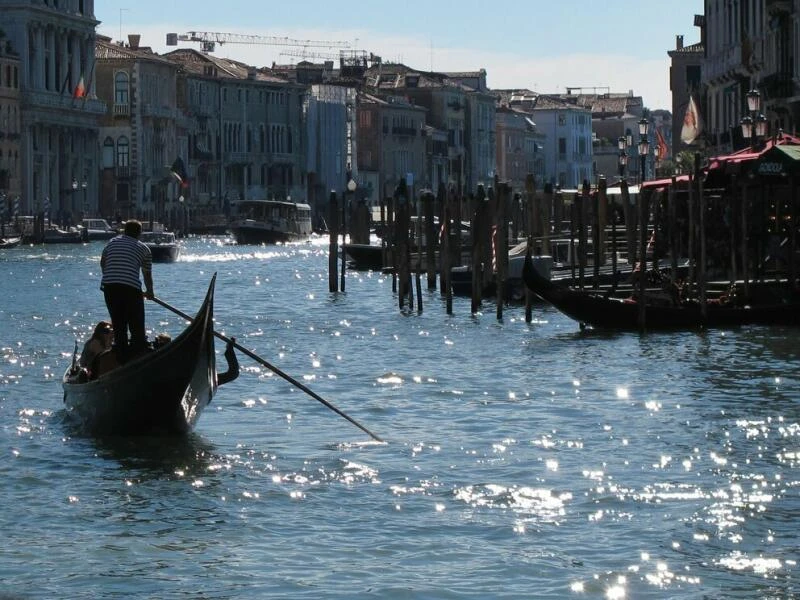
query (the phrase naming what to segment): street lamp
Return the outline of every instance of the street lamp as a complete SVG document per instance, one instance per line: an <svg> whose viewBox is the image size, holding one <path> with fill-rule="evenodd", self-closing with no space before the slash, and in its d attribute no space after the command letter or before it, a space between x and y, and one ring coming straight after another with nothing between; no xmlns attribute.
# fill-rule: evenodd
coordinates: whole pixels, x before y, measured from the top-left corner
<svg viewBox="0 0 800 600"><path fill-rule="evenodd" d="M618 159L619 175L621 181L624 177L625 173L625 169L628 160L628 156L626 151L628 146L626 137L620 136L618 139L619 157Z"/></svg>
<svg viewBox="0 0 800 600"><path fill-rule="evenodd" d="M77 191L79 184L75 177L73 177L71 183L72 192L71 196L70 209L70 221L72 218L72 214L76 213L75 202L75 194Z"/></svg>
<svg viewBox="0 0 800 600"><path fill-rule="evenodd" d="M640 157L641 169L641 183L645 182L646 170L646 162L649 151L649 143L648 134L649 124L647 118L642 118L639 122L639 128L640 140L638 144L638 152Z"/></svg>
<svg viewBox="0 0 800 600"><path fill-rule="evenodd" d="M756 89L751 89L746 95L748 110L751 114L742 118L740 124L743 138L749 143L752 138L754 140L752 145L756 145L767 136L767 119L761 112L761 99L760 92Z"/></svg>
<svg viewBox="0 0 800 600"><path fill-rule="evenodd" d="M81 186L83 193L83 211L86 217L88 216L87 193L87 189L88 183L85 178L81 181Z"/></svg>

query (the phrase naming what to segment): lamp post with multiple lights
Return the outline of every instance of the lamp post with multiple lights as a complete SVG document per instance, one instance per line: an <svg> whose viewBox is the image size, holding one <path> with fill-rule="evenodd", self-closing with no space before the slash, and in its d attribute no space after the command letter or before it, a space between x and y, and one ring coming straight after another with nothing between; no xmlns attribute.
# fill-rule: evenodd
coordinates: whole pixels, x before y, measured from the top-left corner
<svg viewBox="0 0 800 600"><path fill-rule="evenodd" d="M628 155L627 151L632 145L632 136L628 130L625 136L620 136L618 139L619 156L618 163L620 180L624 179L625 175L625 171L628 161Z"/></svg>
<svg viewBox="0 0 800 600"><path fill-rule="evenodd" d="M638 151L640 158L640 166L641 170L640 179L640 184L644 182L646 178L646 164L650 146L648 135L649 127L649 123L646 118L642 118L639 122L639 129L640 139L638 143Z"/></svg>
<svg viewBox="0 0 800 600"><path fill-rule="evenodd" d="M761 112L761 96L758 90L752 88L746 95L749 115L742 118L740 124L743 137L748 144L752 146L756 146L762 142L766 137L767 133L767 119Z"/></svg>

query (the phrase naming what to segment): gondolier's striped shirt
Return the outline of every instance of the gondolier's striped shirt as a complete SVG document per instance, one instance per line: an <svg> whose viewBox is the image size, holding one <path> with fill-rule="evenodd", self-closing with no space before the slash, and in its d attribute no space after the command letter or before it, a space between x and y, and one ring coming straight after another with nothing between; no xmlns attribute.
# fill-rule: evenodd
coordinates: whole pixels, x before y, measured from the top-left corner
<svg viewBox="0 0 800 600"><path fill-rule="evenodd" d="M102 253L101 264L103 273L101 283L101 287L107 284L122 284L141 289L142 285L139 275L140 271L150 271L152 267L152 258L150 249L136 238L122 234L111 239L105 247Z"/></svg>

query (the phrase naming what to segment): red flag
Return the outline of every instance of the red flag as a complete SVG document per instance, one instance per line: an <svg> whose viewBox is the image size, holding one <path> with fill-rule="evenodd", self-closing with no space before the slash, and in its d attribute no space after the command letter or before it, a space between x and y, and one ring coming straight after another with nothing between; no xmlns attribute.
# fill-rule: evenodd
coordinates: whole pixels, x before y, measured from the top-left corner
<svg viewBox="0 0 800 600"><path fill-rule="evenodd" d="M669 153L669 149L661 130L661 128L656 128L656 138L658 149L658 156L659 160L665 160Z"/></svg>
<svg viewBox="0 0 800 600"><path fill-rule="evenodd" d="M694 98L690 96L685 115L681 132L681 140L687 144L692 144L699 136L702 130L699 112L696 104Z"/></svg>
<svg viewBox="0 0 800 600"><path fill-rule="evenodd" d="M85 96L86 92L84 78L82 74L77 85L74 90L73 95L74 98L81 98Z"/></svg>

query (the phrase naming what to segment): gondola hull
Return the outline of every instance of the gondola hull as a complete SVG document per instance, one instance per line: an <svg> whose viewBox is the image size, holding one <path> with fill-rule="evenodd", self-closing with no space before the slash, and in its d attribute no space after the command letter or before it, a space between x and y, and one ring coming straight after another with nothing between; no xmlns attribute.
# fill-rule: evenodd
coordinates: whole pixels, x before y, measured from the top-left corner
<svg viewBox="0 0 800 600"><path fill-rule="evenodd" d="M709 302L704 313L699 302L693 301L672 305L645 304L643 325L640 318L641 312L638 302L606 296L595 292L574 290L541 277L527 259L523 271L523 280L531 291L563 313L581 324L603 329L624 330L682 330L753 325L800 325L800 300L796 294L780 297L772 295L770 299L743 305L714 303Z"/></svg>
<svg viewBox="0 0 800 600"><path fill-rule="evenodd" d="M214 346L213 313L214 278L211 282L205 299L193 322L177 337L157 350L149 352L93 380L83 383L72 382L69 368L63 378L64 401L69 415L83 431L95 435L182 434L192 430L201 414L212 399L217 388Z"/></svg>

